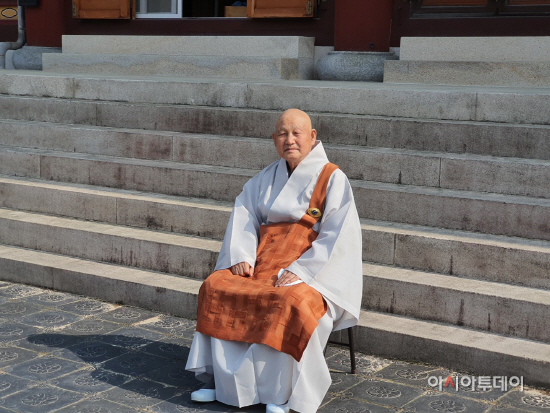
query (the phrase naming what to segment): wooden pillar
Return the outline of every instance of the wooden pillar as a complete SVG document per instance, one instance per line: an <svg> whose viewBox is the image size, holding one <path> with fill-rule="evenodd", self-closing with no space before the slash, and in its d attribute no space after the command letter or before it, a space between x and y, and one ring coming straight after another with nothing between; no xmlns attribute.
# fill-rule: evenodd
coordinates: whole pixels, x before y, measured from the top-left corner
<svg viewBox="0 0 550 413"><path fill-rule="evenodd" d="M6 14L4 15L0 14L0 42L4 42L8 41L12 42L17 40L18 36L17 20L17 16L13 17L13 9L17 10L17 0L0 0L0 13Z"/></svg>
<svg viewBox="0 0 550 413"><path fill-rule="evenodd" d="M340 51L367 51L388 52L390 44L392 9L392 0L337 0L335 7L335 50Z"/></svg>
<svg viewBox="0 0 550 413"><path fill-rule="evenodd" d="M27 38L27 45L31 46L54 47L61 47L61 42L65 29L65 22L64 17L66 13L64 9L66 2L63 0L41 0L39 7L26 7L26 14Z"/></svg>

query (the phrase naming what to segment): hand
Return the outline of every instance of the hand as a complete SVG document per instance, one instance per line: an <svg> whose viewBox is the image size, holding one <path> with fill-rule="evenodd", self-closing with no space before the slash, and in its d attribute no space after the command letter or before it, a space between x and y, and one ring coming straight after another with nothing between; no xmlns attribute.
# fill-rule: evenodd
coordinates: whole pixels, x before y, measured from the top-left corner
<svg viewBox="0 0 550 413"><path fill-rule="evenodd" d="M241 262L239 263L234 265L230 267L231 272L235 275L245 276L253 276L254 270L254 268L247 262Z"/></svg>
<svg viewBox="0 0 550 413"><path fill-rule="evenodd" d="M275 287L281 287L299 280L301 279L295 274L287 270L284 271L284 272L275 284Z"/></svg>

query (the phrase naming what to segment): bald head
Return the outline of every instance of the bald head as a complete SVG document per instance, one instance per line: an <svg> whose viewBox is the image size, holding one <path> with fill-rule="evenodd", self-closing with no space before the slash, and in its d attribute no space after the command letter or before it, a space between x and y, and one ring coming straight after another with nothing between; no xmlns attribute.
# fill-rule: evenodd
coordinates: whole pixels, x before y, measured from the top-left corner
<svg viewBox="0 0 550 413"><path fill-rule="evenodd" d="M317 132L312 128L311 119L306 113L298 109L288 109L280 115L276 123L275 132L272 136L277 151L282 158L286 160L292 172L302 160L311 152L316 140Z"/></svg>
<svg viewBox="0 0 550 413"><path fill-rule="evenodd" d="M307 128L310 130L312 129L312 125L311 120L308 114L301 110L292 108L285 111L281 114L277 120L276 125L276 132L280 126L286 121L284 120L298 121L302 126Z"/></svg>

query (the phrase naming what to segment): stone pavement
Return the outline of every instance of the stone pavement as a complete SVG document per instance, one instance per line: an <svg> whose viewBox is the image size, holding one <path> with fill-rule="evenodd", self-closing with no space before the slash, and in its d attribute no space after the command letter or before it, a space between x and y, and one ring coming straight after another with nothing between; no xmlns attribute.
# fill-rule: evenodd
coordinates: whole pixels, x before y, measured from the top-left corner
<svg viewBox="0 0 550 413"><path fill-rule="evenodd" d="M167 413L172 412L264 412L264 405L240 409L218 403L197 404L190 402L190 392L201 386L184 367L194 330L194 321L132 307L111 304L85 297L0 281L0 412L126 413L131 412ZM523 412L550 412L550 392L525 388L523 392L518 387L504 391L497 389L486 391L444 388L442 392L428 385L428 377L434 376L446 378L451 372L439 367L394 361L358 354L358 375L349 374L349 357L346 349L331 345L327 353L327 363L332 371L333 383L320 412L357 413L412 412L423 413L496 412L500 413Z"/></svg>

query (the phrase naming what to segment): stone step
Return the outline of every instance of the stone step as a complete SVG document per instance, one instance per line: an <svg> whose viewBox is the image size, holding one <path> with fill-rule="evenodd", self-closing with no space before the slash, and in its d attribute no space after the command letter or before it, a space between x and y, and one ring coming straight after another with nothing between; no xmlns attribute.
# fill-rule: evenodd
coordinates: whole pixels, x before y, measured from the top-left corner
<svg viewBox="0 0 550 413"><path fill-rule="evenodd" d="M153 192L169 195L178 195L232 201L242 190L243 185L258 172L257 170L190 164L175 162L135 159L86 154L59 152L35 149L4 147L0 147L0 173L56 181Z"/></svg>
<svg viewBox="0 0 550 413"><path fill-rule="evenodd" d="M473 330L457 326L452 326L404 317L367 311L362 311L360 321L356 331L355 340L359 348L363 348L370 354L386 357L439 364L455 370L466 371L478 376L512 376L523 377L525 383L547 387L550 381L547 373L550 366L550 344L504 336L492 333Z"/></svg>
<svg viewBox="0 0 550 413"><path fill-rule="evenodd" d="M472 85L495 86L533 87L550 87L550 62L527 62L523 61L507 62L452 62L444 61L386 60L384 68L384 82L395 83L405 83L443 85Z"/></svg>
<svg viewBox="0 0 550 413"><path fill-rule="evenodd" d="M434 363L450 368L482 375L524 376L525 385L539 385L548 386L550 382L547 373L550 363L550 345L539 342L511 337L454 326L363 310L356 331L355 343L357 350L387 357ZM197 298L201 281L188 278L95 262L53 254L2 245L0 249L0 279L31 284L66 292L86 295L108 301L138 306L190 318L196 318Z"/></svg>
<svg viewBox="0 0 550 413"><path fill-rule="evenodd" d="M279 158L270 139L242 138L215 135L157 132L82 126L69 126L38 122L0 121L0 145L23 147L124 157L171 161L252 169L261 169ZM442 152L432 152L326 144L326 149L330 160L340 166L350 179L477 191L549 198L550 191L547 183L550 179L550 165L548 161L469 155L450 154Z"/></svg>
<svg viewBox="0 0 550 413"><path fill-rule="evenodd" d="M207 56L229 56L250 57L313 58L315 38L298 36L139 36L138 42L134 36L94 35L64 35L62 39L63 53L74 54L154 55Z"/></svg>
<svg viewBox="0 0 550 413"><path fill-rule="evenodd" d="M178 233L222 240L233 205L228 202L222 202L205 199L188 198L127 190L24 178L10 177L0 174L0 207L24 211L113 224Z"/></svg>
<svg viewBox="0 0 550 413"><path fill-rule="evenodd" d="M168 233L79 220L4 209L0 209L0 238L5 244L86 259L187 276L201 279L206 277L213 271L221 245L220 241L188 236L180 234Z"/></svg>
<svg viewBox="0 0 550 413"><path fill-rule="evenodd" d="M35 98L0 95L1 117L22 120L18 122L2 120L1 129L25 142L29 139L25 131L35 132L37 128L42 129L36 136L48 135L54 133L62 135L53 141L67 140L65 127L31 121L45 121L68 124L81 124L98 140L106 139L104 130L91 125L124 129L116 137L121 140L125 133L131 133L132 138L153 146L154 136L138 129L263 138L270 138L280 111L251 109L179 105L133 103ZM442 152L465 153L538 159L550 159L550 146L546 144L550 138L550 127L541 125L520 125L482 122L430 120L362 115L364 116L310 112L314 127L318 130L320 139L328 143ZM87 135L73 126L72 132L82 139ZM161 142L157 142L161 155L168 150ZM134 154L138 155L148 148L137 147ZM161 135L171 132L156 132Z"/></svg>
<svg viewBox="0 0 550 413"><path fill-rule="evenodd" d="M33 149L0 147L0 173L65 182L160 193L164 194L213 199L232 202L241 191L245 182L258 172L257 170L157 161L49 151ZM363 218L428 226L538 239L550 239L550 233L541 222L545 222L550 200L516 196L365 181L351 180L359 215Z"/></svg>
<svg viewBox="0 0 550 413"><path fill-rule="evenodd" d="M189 318L196 320L198 300L198 292L202 281L192 278L98 262L0 244L0 279L84 295L112 302L137 306Z"/></svg>
<svg viewBox="0 0 550 413"><path fill-rule="evenodd" d="M126 76L122 79L111 76L62 74L8 71L0 79L0 94L39 97L52 97L93 101L98 100L137 103L226 107L281 111L293 106L309 112L423 119L550 125L550 88L518 88L395 84L371 82L336 82L305 80L288 81L278 80L240 80L197 78L167 78L148 76ZM83 109L83 102L66 102L62 103L49 101L48 111L43 107L44 115L67 116L71 110L76 114ZM94 102L87 102L92 104L85 117L89 120L106 114L96 115ZM82 115L63 123L84 123ZM48 120L30 117L37 115L36 109L33 114L27 115L26 120ZM1 102L2 117L12 118L4 114L6 104ZM29 107L30 100L17 104ZM180 119L173 119L174 124L179 123Z"/></svg>
<svg viewBox="0 0 550 413"><path fill-rule="evenodd" d="M550 289L550 278L548 270L550 266L550 242L544 241L435 228L362 219L364 260L380 264L450 275L535 288Z"/></svg>
<svg viewBox="0 0 550 413"><path fill-rule="evenodd" d="M364 308L465 326L537 340L550 341L550 333L546 327L546 314L550 301L550 292L498 283L474 280L389 267L365 263L363 267L365 277L363 303ZM0 209L0 233L3 243L19 247L132 267L181 275L202 279L211 273L220 243L214 241L122 227Z"/></svg>
<svg viewBox="0 0 550 413"><path fill-rule="evenodd" d="M313 58L290 58L246 56L199 56L144 54L111 54L103 52L103 54L71 54L70 53L43 54L43 68L44 72L63 73L74 73L108 75L125 75L183 77L222 78L227 79L314 79L314 67Z"/></svg>
<svg viewBox="0 0 550 413"><path fill-rule="evenodd" d="M550 36L521 36L491 37L487 36L481 37L471 36L473 37L402 37L400 47L400 59L405 60L436 61L458 62L462 61L471 62L518 62L531 61L546 62L550 61Z"/></svg>
<svg viewBox="0 0 550 413"><path fill-rule="evenodd" d="M501 283L490 282L365 263L363 269L365 283L362 306L366 309L471 328L501 334L546 342L550 342L550 332L547 326L548 315L550 311L550 291L509 285Z"/></svg>
<svg viewBox="0 0 550 413"><path fill-rule="evenodd" d="M550 232L545 222L548 214L549 200L515 196L411 186L353 180L352 183L358 211L360 217L377 220L484 233L517 237L550 240Z"/></svg>
<svg viewBox="0 0 550 413"><path fill-rule="evenodd" d="M550 242L481 234L362 219L363 247L363 260L375 263L512 284L550 289L548 270L550 263ZM0 207L128 226L180 233L221 240L224 234L233 203L170 196L124 190L10 177L0 175Z"/></svg>

